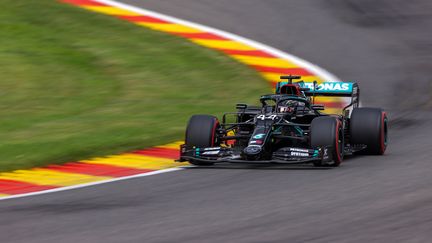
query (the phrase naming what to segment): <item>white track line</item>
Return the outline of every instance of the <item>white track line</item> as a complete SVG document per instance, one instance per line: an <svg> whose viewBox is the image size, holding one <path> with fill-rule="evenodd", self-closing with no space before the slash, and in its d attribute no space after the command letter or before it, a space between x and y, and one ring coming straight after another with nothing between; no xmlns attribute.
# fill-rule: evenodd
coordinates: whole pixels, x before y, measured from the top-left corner
<svg viewBox="0 0 432 243"><path fill-rule="evenodd" d="M340 81L337 77L325 70L305 60L269 46L234 34L196 23L180 19L152 11L111 0L95 0L95 1L145 15L150 16L171 22L188 26L208 32L233 40L243 43L250 46L267 52L276 56L290 61L306 69L316 75L327 81ZM1 197L0 201L10 199L39 195L57 192L75 189L97 185L118 181L154 175L164 173L182 170L184 168L171 168L162 170L129 176L90 183L76 185L35 192L16 195L11 196Z"/></svg>
<svg viewBox="0 0 432 243"><path fill-rule="evenodd" d="M47 190L28 193L9 196L3 197L0 198L0 201L3 200L32 196L51 193L69 190L98 185L112 182L126 180L136 178L144 177L158 174L176 171L183 170L184 167L179 167L175 168L172 168L143 173L124 177L114 178L112 179L95 182L75 185L71 186L63 187L56 188Z"/></svg>

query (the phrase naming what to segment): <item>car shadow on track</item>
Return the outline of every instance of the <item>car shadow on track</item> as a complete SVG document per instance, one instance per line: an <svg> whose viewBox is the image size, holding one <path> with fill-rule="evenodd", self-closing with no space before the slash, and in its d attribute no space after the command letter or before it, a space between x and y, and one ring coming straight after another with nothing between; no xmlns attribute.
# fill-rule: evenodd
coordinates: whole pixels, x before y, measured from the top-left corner
<svg viewBox="0 0 432 243"><path fill-rule="evenodd" d="M182 167L189 170L212 169L230 169L253 170L329 170L334 169L339 167L316 167L311 164L298 164L294 165L284 164L256 164L226 163L217 164L208 166L188 166ZM355 156L346 156L341 164L349 162Z"/></svg>
<svg viewBox="0 0 432 243"><path fill-rule="evenodd" d="M250 170L328 170L333 168L335 167L315 167L312 165L266 165L258 164L260 165L254 164L237 164L223 163L225 164L220 164L209 166L196 166L184 167L185 169L192 170L213 169L226 169L233 170L231 169Z"/></svg>

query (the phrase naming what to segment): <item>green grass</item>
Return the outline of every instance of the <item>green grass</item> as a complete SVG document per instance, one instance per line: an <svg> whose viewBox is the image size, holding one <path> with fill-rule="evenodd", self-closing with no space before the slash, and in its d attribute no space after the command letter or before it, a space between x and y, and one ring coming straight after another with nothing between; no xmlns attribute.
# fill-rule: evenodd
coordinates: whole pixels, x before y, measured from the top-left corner
<svg viewBox="0 0 432 243"><path fill-rule="evenodd" d="M218 52L197 46L183 39L150 30L113 18L49 0L28 1L0 0L0 81L0 171L78 160L94 156L111 154L166 143L183 137L186 122L192 114L203 113L219 115L223 112L232 110L237 102L256 103L257 95L270 90L266 83L253 71Z"/></svg>

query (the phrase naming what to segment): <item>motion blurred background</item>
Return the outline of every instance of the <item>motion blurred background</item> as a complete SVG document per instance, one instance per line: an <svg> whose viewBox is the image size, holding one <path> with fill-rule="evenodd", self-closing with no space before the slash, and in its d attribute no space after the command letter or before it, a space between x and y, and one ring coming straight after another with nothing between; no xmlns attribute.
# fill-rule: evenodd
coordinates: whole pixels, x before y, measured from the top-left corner
<svg viewBox="0 0 432 243"><path fill-rule="evenodd" d="M92 156L112 154L171 142L182 138L186 121L193 114L205 111L216 114L232 109L237 101L255 102L257 95L270 90L266 82L251 70L218 52L204 48L180 38L138 27L130 23L51 0L23 2L8 0L1 0L0 19L0 78L0 171L78 160Z"/></svg>
<svg viewBox="0 0 432 243"><path fill-rule="evenodd" d="M200 47L179 38L133 26L132 24L49 0L26 2L2 0L0 44L1 80L0 113L0 170L8 170L52 163L58 163L155 145L181 138L186 120L192 114L205 112L217 115L230 110L237 101L255 103L257 96L270 90L261 77L249 69L217 52ZM411 113L420 110L430 110L432 106L431 61L432 44L430 35L432 7L430 1L373 0L351 1L334 0L320 1L235 1L235 5L228 1L151 1L125 0L124 2L151 8L162 12L213 26L269 44L322 66L342 79L360 82L364 105L381 106L389 110L393 122L405 125L417 122Z"/></svg>
<svg viewBox="0 0 432 243"><path fill-rule="evenodd" d="M261 42L303 58L324 68L344 80L358 81L363 105L382 107L389 112L390 124L390 141L386 155L348 158L341 167L331 170L240 168L198 168L31 198L27 201L12 200L0 205L0 224L2 232L15 242L101 242L140 242L144 240L157 242L429 242L431 237L432 206L432 149L432 1L428 0L183 0L120 0L127 3L218 28ZM258 95L270 91L270 87L257 73L217 52L203 48L182 39L136 27L132 24L49 0L27 1L0 0L0 171L9 170L121 152L172 141L183 136L185 123L191 114L204 113L219 115L238 102L254 103Z"/></svg>

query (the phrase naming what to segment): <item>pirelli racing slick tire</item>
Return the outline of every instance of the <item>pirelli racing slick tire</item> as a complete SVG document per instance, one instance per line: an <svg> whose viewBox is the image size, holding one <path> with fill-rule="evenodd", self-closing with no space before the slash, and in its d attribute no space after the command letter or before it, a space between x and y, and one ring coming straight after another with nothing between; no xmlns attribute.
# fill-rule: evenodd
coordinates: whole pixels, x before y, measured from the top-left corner
<svg viewBox="0 0 432 243"><path fill-rule="evenodd" d="M313 164L316 166L324 166L335 167L339 166L343 159L344 151L344 135L341 121L335 117L329 116L322 116L316 118L312 120L310 131L310 143L311 147L320 147L327 146L332 149L330 149L333 161L331 162L324 162L318 161Z"/></svg>
<svg viewBox="0 0 432 243"><path fill-rule="evenodd" d="M358 153L364 154L375 155L380 155L384 154L387 146L388 140L388 121L386 113L382 109L378 108L355 108L352 112L350 120L350 131L351 143L354 145L366 145L367 147Z"/></svg>
<svg viewBox="0 0 432 243"><path fill-rule="evenodd" d="M219 146L219 142L216 135L216 130L219 126L219 122L217 118L213 116L209 115L195 115L190 118L187 126L185 138L185 142L188 147L212 147ZM211 165L214 163L191 160L189 162L194 165L199 165L197 166L206 165Z"/></svg>

